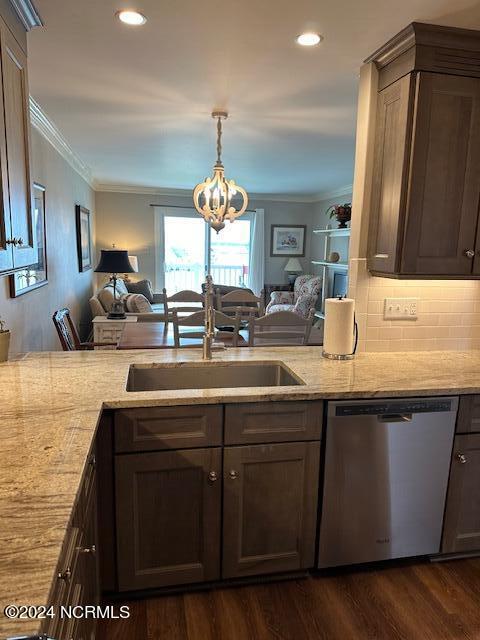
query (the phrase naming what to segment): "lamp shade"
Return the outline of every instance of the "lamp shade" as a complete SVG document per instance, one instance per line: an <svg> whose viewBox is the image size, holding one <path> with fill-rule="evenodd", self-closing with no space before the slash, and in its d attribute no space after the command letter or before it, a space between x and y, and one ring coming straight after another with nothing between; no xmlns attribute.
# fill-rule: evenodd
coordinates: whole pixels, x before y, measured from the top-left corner
<svg viewBox="0 0 480 640"><path fill-rule="evenodd" d="M133 270L133 272L138 273L138 260L137 256L129 255L128 258Z"/></svg>
<svg viewBox="0 0 480 640"><path fill-rule="evenodd" d="M101 254L99 263L94 272L107 273L133 273L134 271L128 257L128 251L124 250L101 250Z"/></svg>
<svg viewBox="0 0 480 640"><path fill-rule="evenodd" d="M298 258L293 258L292 256L287 262L285 266L284 271L294 273L298 273L302 272L303 268Z"/></svg>

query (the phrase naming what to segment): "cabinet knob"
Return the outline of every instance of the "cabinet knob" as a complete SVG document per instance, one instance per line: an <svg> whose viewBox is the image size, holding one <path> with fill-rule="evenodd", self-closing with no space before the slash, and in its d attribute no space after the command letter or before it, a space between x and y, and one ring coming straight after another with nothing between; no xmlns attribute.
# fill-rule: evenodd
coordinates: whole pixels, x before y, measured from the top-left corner
<svg viewBox="0 0 480 640"><path fill-rule="evenodd" d="M475 251L470 249L471 250L465 250L465 255L466 257L471 259L474 258L475 254Z"/></svg>
<svg viewBox="0 0 480 640"><path fill-rule="evenodd" d="M237 480L238 474L235 470L231 470L229 473L229 475L230 479L235 480L236 478Z"/></svg>
<svg viewBox="0 0 480 640"><path fill-rule="evenodd" d="M72 575L71 569L72 568L68 567L67 568L65 571L58 573L58 578L68 583Z"/></svg>
<svg viewBox="0 0 480 640"><path fill-rule="evenodd" d="M464 464L467 462L467 458L464 454L460 453L457 453L456 455L456 459L458 460L460 464Z"/></svg>
<svg viewBox="0 0 480 640"><path fill-rule="evenodd" d="M96 546L94 545L89 546L91 547L85 547L79 548L79 553L96 555L95 554L96 552Z"/></svg>
<svg viewBox="0 0 480 640"><path fill-rule="evenodd" d="M213 483L213 482L217 481L218 477L217 472L213 471L210 471L208 475L208 480Z"/></svg>

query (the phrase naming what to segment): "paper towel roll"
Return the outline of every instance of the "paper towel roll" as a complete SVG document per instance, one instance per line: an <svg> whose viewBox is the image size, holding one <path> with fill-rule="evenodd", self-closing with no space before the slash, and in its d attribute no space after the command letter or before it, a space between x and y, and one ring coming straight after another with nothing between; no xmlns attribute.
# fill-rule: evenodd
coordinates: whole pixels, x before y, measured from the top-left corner
<svg viewBox="0 0 480 640"><path fill-rule="evenodd" d="M325 312L324 329L323 350L326 355L337 356L346 356L352 354L353 350L354 334L354 300L346 298L329 298L325 300Z"/></svg>

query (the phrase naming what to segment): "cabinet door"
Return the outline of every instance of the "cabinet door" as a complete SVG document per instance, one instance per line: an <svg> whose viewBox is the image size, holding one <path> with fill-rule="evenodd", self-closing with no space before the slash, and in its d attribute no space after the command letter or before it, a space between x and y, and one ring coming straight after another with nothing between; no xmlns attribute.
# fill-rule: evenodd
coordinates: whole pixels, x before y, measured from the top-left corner
<svg viewBox="0 0 480 640"><path fill-rule="evenodd" d="M398 80L378 94L371 210L369 232L368 266L370 270L392 273L398 269L403 229L402 221L405 208L407 175L408 175L408 151L410 135L410 115L413 102L413 78L409 75Z"/></svg>
<svg viewBox="0 0 480 640"><path fill-rule="evenodd" d="M459 400L459 407L456 428L456 434L469 433L480 433L480 395L476 394L474 395L469 395L461 396Z"/></svg>
<svg viewBox="0 0 480 640"><path fill-rule="evenodd" d="M480 434L460 435L455 438L452 458L445 516L442 549L444 553L480 551Z"/></svg>
<svg viewBox="0 0 480 640"><path fill-rule="evenodd" d="M223 578L288 571L312 567L314 563L319 469L320 442L293 443L229 447L224 449L224 477Z"/></svg>
<svg viewBox="0 0 480 640"><path fill-rule="evenodd" d="M5 130L5 123L3 106L4 102L3 93L3 88L0 81L0 166L1 180L0 185L1 189L0 204L0 272L11 270L13 267L13 247L9 242L12 237L9 194L7 156Z"/></svg>
<svg viewBox="0 0 480 640"><path fill-rule="evenodd" d="M480 175L480 79L429 73L419 73L416 93L410 177L409 201L401 269L403 274L430 275L470 275L472 271L478 215Z"/></svg>
<svg viewBox="0 0 480 640"><path fill-rule="evenodd" d="M115 460L118 579L120 590L131 590L205 581L219 578L220 543L221 479L221 450L217 448L203 449L117 455Z"/></svg>
<svg viewBox="0 0 480 640"><path fill-rule="evenodd" d="M13 260L15 269L37 262L37 250L35 244L35 231L33 222L32 185L30 171L30 140L29 97L27 75L27 58L5 25L1 23L0 27L2 72L5 116L5 123L11 223L11 237L22 241L13 247Z"/></svg>

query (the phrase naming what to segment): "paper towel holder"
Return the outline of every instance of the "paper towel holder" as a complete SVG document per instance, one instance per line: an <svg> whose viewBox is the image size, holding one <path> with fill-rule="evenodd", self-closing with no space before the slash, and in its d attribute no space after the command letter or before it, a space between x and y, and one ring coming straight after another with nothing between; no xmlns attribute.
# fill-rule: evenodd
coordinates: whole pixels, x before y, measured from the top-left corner
<svg viewBox="0 0 480 640"><path fill-rule="evenodd" d="M350 354L335 354L329 353L323 350L322 351L322 356L327 359L335 360L339 361L344 360L352 360L354 357L357 349L358 341L358 324L355 317L355 312L354 315L354 334L355 338L353 350ZM340 295L338 299L342 300L345 296Z"/></svg>

